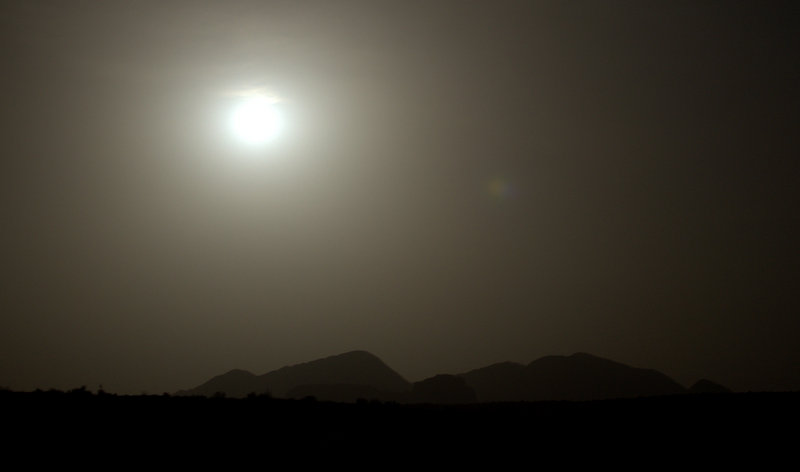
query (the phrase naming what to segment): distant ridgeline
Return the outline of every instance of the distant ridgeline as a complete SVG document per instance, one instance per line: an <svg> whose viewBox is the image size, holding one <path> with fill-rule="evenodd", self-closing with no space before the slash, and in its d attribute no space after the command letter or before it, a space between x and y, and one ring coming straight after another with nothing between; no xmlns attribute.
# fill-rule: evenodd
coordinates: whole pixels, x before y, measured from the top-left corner
<svg viewBox="0 0 800 472"><path fill-rule="evenodd" d="M552 400L592 400L670 395L686 393L723 393L731 390L708 380L701 380L688 389L656 370L636 368L580 352L569 356L547 356L525 365L509 362L495 364L457 375L439 375L411 384L375 356L365 351L354 351L342 354L286 367L261 375L256 375L243 370L234 370L215 377L193 389L178 391L175 395L190 396L221 396L241 398L250 395L270 395L277 398L302 398L313 397L321 401L354 402L360 399L414 403L459 404L481 402L547 401Z"/></svg>

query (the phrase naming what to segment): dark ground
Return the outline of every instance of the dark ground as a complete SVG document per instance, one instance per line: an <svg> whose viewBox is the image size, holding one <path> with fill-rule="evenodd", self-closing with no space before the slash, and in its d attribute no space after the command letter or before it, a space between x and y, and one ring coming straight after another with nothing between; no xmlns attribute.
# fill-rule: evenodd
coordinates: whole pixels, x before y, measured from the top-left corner
<svg viewBox="0 0 800 472"><path fill-rule="evenodd" d="M213 461L228 465L255 460L264 465L290 458L295 465L332 457L373 464L380 457L381 467L412 458L444 457L459 461L485 458L498 461L521 456L535 466L541 459L562 464L639 464L645 468L662 464L718 466L723 463L764 465L790 457L797 448L800 393L749 393L690 395L584 402L545 402L478 404L456 406L412 405L366 401L350 404L254 397L243 399L95 394L79 389L68 392L1 392L0 403L8 452L40 461L68 458L84 463L118 465L118 461L152 461L185 465Z"/></svg>

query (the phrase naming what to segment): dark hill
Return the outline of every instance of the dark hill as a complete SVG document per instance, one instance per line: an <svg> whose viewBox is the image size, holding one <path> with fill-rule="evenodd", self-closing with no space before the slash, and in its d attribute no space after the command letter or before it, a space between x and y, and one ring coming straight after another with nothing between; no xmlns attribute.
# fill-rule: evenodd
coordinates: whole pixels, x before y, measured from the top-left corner
<svg viewBox="0 0 800 472"><path fill-rule="evenodd" d="M260 376L260 378L274 396L284 397L292 388L303 385L338 384L369 386L381 391L392 392L408 391L412 386L401 376L385 364L377 357L365 351L354 351L342 354L282 368Z"/></svg>
<svg viewBox="0 0 800 472"><path fill-rule="evenodd" d="M374 355L365 351L352 351L346 353L291 366L287 366L260 376L246 377L240 374L231 375L238 370L217 377L193 389L177 392L183 395L198 395L209 396L221 391L231 397L242 397L252 392L259 393L269 393L277 397L287 397L291 390L301 386L342 385L369 387L368 391L393 392L403 392L410 391L411 385Z"/></svg>
<svg viewBox="0 0 800 472"><path fill-rule="evenodd" d="M223 393L227 396L234 397L243 397L252 392L263 392L264 390L259 382L259 377L248 371L238 369L234 369L224 374L214 377L208 381L193 389L187 390L182 390L176 393L178 395L193 395L212 396L218 393Z"/></svg>
<svg viewBox="0 0 800 472"><path fill-rule="evenodd" d="M686 393L686 388L656 370L636 368L581 352L570 356L546 356L525 365L508 362L495 364L456 376L438 376L412 385L373 354L363 351L353 351L347 353L281 368L260 376L241 370L234 370L214 378L194 389L178 392L179 395L195 395L212 396L219 392L231 397L243 397L250 393L268 393L281 398L298 398L313 396L321 400L352 402L360 398L408 402L447 403L492 402L566 400L590 400L668 395ZM693 391L716 391L713 383L705 382L696 386Z"/></svg>
<svg viewBox="0 0 800 472"><path fill-rule="evenodd" d="M303 399L311 397L320 401L325 401L345 403L354 403L360 400L376 401L393 401L398 402L404 400L408 392L385 392L377 389L371 386L347 384L318 384L314 385L300 385L289 390L286 395L287 398L298 399Z"/></svg>
<svg viewBox="0 0 800 472"><path fill-rule="evenodd" d="M526 373L525 366L511 362L503 362L470 371L460 375L476 393L478 401L489 402L516 401L520 399L526 387Z"/></svg>
<svg viewBox="0 0 800 472"><path fill-rule="evenodd" d="M534 401L557 400L591 400L666 395L685 393L685 388L665 375L655 370L636 368L584 353L579 353L569 356L549 356L541 358L524 367L513 364L500 364L462 374L469 385L476 391L479 401Z"/></svg>
<svg viewBox="0 0 800 472"><path fill-rule="evenodd" d="M701 379L695 383L690 387L689 392L695 394L711 393L715 394L720 393L732 393L732 391L728 388L715 382L711 381L707 379Z"/></svg>
<svg viewBox="0 0 800 472"><path fill-rule="evenodd" d="M461 377L453 375L442 374L414 383L412 392L409 401L416 403L447 404L461 404L474 403L477 398L473 389L467 385L466 381Z"/></svg>

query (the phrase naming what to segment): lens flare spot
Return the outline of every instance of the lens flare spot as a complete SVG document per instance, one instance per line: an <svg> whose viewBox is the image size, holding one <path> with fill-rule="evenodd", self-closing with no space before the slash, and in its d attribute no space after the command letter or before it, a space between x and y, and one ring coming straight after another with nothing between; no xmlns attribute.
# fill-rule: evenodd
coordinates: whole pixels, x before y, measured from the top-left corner
<svg viewBox="0 0 800 472"><path fill-rule="evenodd" d="M506 179L498 177L495 177L488 182L487 187L487 191L490 196L494 199L499 200L503 200L508 198L512 195L513 189L510 183Z"/></svg>

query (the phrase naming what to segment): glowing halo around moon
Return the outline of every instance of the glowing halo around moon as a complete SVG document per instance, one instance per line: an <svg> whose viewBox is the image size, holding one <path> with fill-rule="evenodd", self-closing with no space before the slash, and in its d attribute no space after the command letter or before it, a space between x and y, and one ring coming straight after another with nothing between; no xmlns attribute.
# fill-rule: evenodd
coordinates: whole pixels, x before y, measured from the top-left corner
<svg viewBox="0 0 800 472"><path fill-rule="evenodd" d="M280 133L283 127L283 118L274 100L264 96L256 96L243 97L235 107L230 118L230 127L235 137L242 142L249 145L262 145L274 140Z"/></svg>

